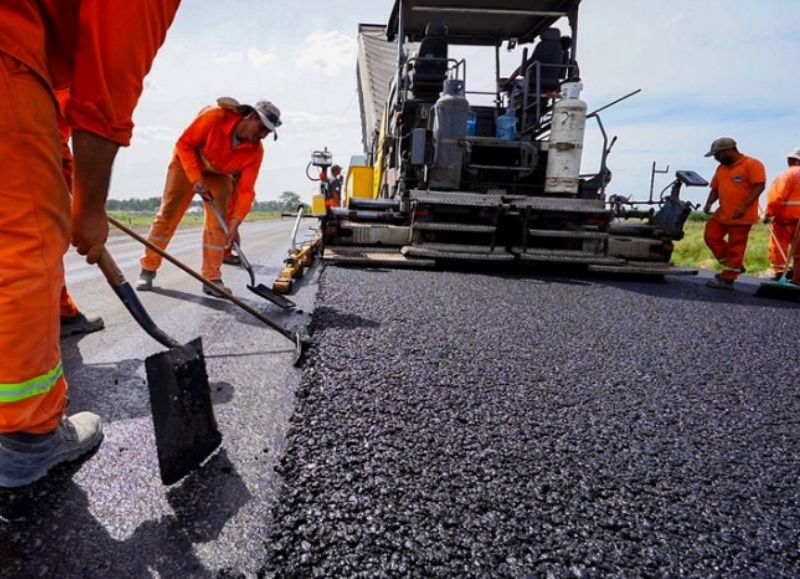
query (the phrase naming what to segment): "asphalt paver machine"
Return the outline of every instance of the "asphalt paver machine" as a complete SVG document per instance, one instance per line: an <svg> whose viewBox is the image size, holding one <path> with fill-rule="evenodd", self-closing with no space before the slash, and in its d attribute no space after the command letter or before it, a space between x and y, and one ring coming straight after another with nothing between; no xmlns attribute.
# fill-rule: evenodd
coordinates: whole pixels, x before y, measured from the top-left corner
<svg viewBox="0 0 800 579"><path fill-rule="evenodd" d="M323 223L324 259L335 262L394 265L432 265L445 261L483 261L574 264L596 271L657 275L694 272L669 266L674 241L681 239L692 205L680 199L680 186L706 183L692 171L679 172L669 195L639 202L605 193L612 176L606 162L615 140L609 141L598 111L589 113L583 100L577 49L579 0L396 0L387 25L359 25L357 73L363 131L364 161L349 166L345 207L330 209ZM596 124L604 138L598 173L580 175L587 121ZM490 72L452 55L456 46L483 48L494 58L481 58L480 63L493 62ZM521 51L518 67L504 76L501 67L501 49ZM493 74L494 91L471 91L470 79Z"/></svg>

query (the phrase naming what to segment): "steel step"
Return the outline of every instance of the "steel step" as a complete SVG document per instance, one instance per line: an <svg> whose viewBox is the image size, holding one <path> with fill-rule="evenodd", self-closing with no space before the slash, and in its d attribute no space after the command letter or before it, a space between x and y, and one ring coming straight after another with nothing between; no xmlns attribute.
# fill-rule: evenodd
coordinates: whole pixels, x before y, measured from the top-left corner
<svg viewBox="0 0 800 579"><path fill-rule="evenodd" d="M572 263L587 264L610 265L622 265L628 263L624 259L597 254L578 250L565 250L529 249L523 252L521 248L512 248L513 252L518 253L520 259L526 261L534 261L554 263Z"/></svg>
<svg viewBox="0 0 800 579"><path fill-rule="evenodd" d="M554 230L528 229L528 235L532 237L558 238L581 239L605 239L609 238L609 234L604 232L594 231L584 231Z"/></svg>
<svg viewBox="0 0 800 579"><path fill-rule="evenodd" d="M459 223L433 222L414 222L413 229L420 231L440 231L461 232L484 233L494 233L497 229L495 226L487 225L467 224Z"/></svg>
<svg viewBox="0 0 800 579"><path fill-rule="evenodd" d="M473 261L513 261L515 256L503 250L488 251L488 248L484 246L468 246L452 244L427 244L423 245L411 245L403 247L401 251L405 255L433 259L443 259Z"/></svg>

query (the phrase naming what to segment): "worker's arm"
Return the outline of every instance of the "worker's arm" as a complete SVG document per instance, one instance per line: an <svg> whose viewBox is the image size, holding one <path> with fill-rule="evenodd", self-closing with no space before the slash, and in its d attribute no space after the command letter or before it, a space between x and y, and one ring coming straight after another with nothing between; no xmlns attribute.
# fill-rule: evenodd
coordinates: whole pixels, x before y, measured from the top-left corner
<svg viewBox="0 0 800 579"><path fill-rule="evenodd" d="M252 162L245 167L242 172L237 184L237 193L232 215L231 221L229 225L229 233L227 241L229 243L238 238L238 230L239 226L244 220L251 208L255 197L255 182L259 172L263 157L263 148L259 148Z"/></svg>
<svg viewBox="0 0 800 579"><path fill-rule="evenodd" d="M75 188L72 203L72 238L80 253L86 255L88 263L94 263L98 258L108 234L105 209L111 170L118 148L129 145L133 127L132 115L143 88L143 81L177 11L179 0L83 0L80 4L79 23L73 73L70 83L70 99L65 110L68 123L73 130Z"/></svg>
<svg viewBox="0 0 800 579"><path fill-rule="evenodd" d="M709 193L704 209L704 212L709 215L713 213L711 209L713 205L718 199L718 193L716 188L712 188Z"/></svg>
<svg viewBox="0 0 800 579"><path fill-rule="evenodd" d="M733 216L734 219L738 219L744 216L748 209L758 198L765 188L765 182L757 183L752 187L751 192L743 203L734 211Z"/></svg>
<svg viewBox="0 0 800 579"><path fill-rule="evenodd" d="M113 163L120 144L85 131L75 131L73 135L74 179L74 195L72 199L71 226L72 242L80 255L85 255L88 263L95 263L99 258L108 235L108 225L105 208Z"/></svg>
<svg viewBox="0 0 800 579"><path fill-rule="evenodd" d="M779 216L780 211L782 208L786 193L786 181L783 175L781 175L777 178L776 178L770 187L767 194L767 203L765 213L765 217L769 219L773 219Z"/></svg>

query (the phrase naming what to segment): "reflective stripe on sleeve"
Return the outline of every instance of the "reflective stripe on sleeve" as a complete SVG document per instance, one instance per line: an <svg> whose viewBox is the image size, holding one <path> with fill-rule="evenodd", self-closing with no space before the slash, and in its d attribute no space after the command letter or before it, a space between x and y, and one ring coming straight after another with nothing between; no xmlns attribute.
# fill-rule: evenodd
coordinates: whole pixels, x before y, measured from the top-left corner
<svg viewBox="0 0 800 579"><path fill-rule="evenodd" d="M0 404L16 402L51 391L56 384L59 378L63 377L63 368L61 360L53 370L23 382L15 383L0 384Z"/></svg>

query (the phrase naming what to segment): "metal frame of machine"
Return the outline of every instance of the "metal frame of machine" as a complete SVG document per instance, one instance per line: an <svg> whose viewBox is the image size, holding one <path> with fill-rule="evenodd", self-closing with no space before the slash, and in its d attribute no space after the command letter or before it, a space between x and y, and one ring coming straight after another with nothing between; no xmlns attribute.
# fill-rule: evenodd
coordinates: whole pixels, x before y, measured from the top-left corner
<svg viewBox="0 0 800 579"><path fill-rule="evenodd" d="M323 225L324 259L341 262L428 265L452 260L579 264L592 270L656 275L695 272L669 266L674 241L683 237L683 226L693 206L680 199L680 185L698 185L698 179L678 176L671 193L655 202L651 211L635 211L640 202L605 195L611 173L605 164L615 140L609 140L598 111L589 114L580 94L577 46L579 0L396 0L387 26L360 25L358 79L365 153L374 176L369 190L347 191L347 207L329 209ZM448 45L495 47L495 92L492 106L471 106L467 97L484 93L470 92L466 83L469 62L448 58ZM585 176L579 174L586 119L596 120L604 141L599 173ZM521 65L507 78L501 78L500 53L502 45L523 47ZM553 24L565 18L571 33L565 37ZM531 55L524 46L535 42Z"/></svg>

